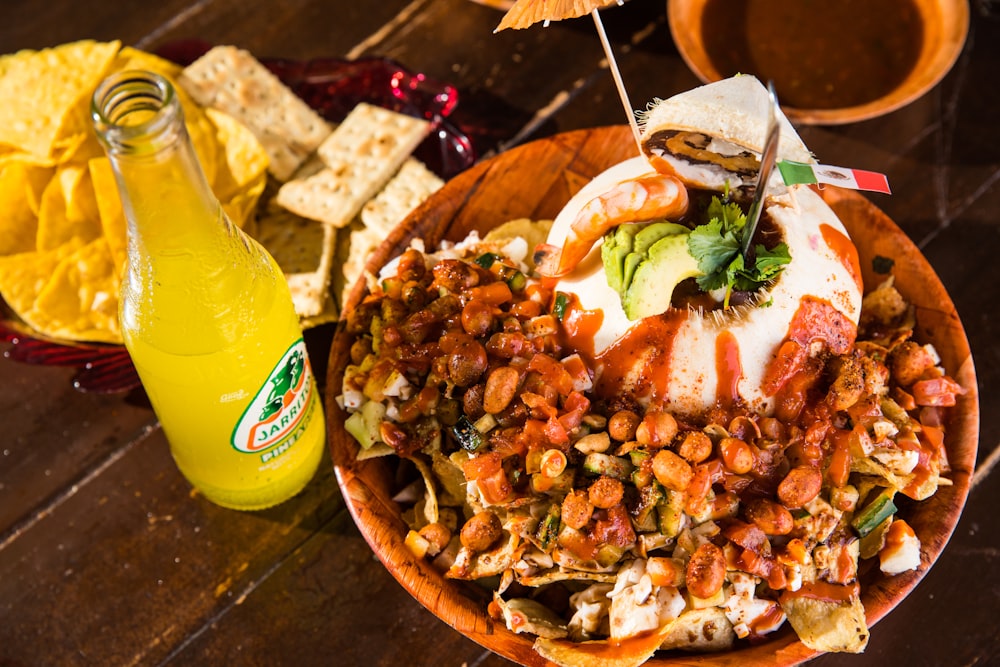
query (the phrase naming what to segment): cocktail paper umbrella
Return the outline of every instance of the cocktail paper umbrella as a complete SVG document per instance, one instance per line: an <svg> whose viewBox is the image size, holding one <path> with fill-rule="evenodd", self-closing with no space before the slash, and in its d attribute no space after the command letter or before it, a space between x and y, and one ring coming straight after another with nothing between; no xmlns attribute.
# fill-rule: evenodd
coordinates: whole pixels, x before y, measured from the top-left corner
<svg viewBox="0 0 1000 667"><path fill-rule="evenodd" d="M634 110L631 104L613 52L600 17L599 10L614 5L623 5L625 0L517 0L504 16L495 32L510 28L523 29L541 22L544 26L553 21L579 17L589 13L592 17L599 37L606 55L607 61L622 103L637 146L641 155L640 134Z"/></svg>

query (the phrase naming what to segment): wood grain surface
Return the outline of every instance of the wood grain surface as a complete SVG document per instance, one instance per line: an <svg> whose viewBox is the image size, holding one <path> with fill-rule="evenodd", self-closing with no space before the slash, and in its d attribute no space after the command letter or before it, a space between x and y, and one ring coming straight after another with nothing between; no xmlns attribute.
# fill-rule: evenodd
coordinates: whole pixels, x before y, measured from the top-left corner
<svg viewBox="0 0 1000 667"><path fill-rule="evenodd" d="M81 394L71 387L71 368L31 366L0 358L0 665L401 665L500 667L513 662L482 647L427 611L383 567L348 513L330 460L301 495L274 510L246 514L220 509L193 492L174 467L161 431L140 392L124 395ZM963 515L936 562L907 597L875 626L868 649L860 656L824 655L810 663L821 666L904 665L983 665L1000 663L1000 569L998 559L1000 476L995 470L1000 431L1000 305L995 286L1000 284L1000 87L994 85L1000 66L1000 21L991 2L973 0L968 39L952 71L926 94L891 114L859 123L798 128L821 162L887 173L894 194L865 196L893 221L933 267L964 325L972 353L981 409L979 449ZM503 12L468 0L285 0L184 0L99 2L7 0L0 7L0 54L87 38L111 40L153 51L190 39L241 46L264 58L388 56L458 88L461 100L451 120L467 132L483 160L529 141L575 130L621 125L625 119L592 24L587 18L493 35ZM699 84L673 45L662 0L631 0L601 13L635 107ZM321 379L334 332L332 327L311 332L306 341ZM579 186L574 177L551 175L546 185L553 201ZM456 233L477 223L467 212L456 211ZM504 217L515 203L499 198L496 218ZM972 367L951 370L971 381ZM591 169L574 164L581 177Z"/></svg>

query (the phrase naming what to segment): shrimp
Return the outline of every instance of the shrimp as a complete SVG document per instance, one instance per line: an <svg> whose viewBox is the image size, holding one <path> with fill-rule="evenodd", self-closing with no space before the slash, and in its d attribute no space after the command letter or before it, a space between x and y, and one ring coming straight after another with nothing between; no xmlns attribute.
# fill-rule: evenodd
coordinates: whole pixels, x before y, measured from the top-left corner
<svg viewBox="0 0 1000 667"><path fill-rule="evenodd" d="M646 222L662 218L676 217L686 212L688 205L687 190L680 180L671 175L655 174L640 177L624 181L586 203L571 223L566 239L561 249L545 244L540 245L538 271L544 276L558 278L565 276L575 268L607 231L621 224Z"/></svg>

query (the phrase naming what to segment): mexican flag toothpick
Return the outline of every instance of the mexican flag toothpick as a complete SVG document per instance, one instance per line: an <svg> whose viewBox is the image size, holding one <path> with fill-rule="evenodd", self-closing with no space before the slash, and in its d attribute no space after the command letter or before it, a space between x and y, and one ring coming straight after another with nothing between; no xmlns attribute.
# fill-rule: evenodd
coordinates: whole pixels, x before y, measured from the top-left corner
<svg viewBox="0 0 1000 667"><path fill-rule="evenodd" d="M786 185L823 183L850 189L871 191L891 194L887 178L884 174L869 171L816 164L809 164L787 160L781 160L776 164Z"/></svg>

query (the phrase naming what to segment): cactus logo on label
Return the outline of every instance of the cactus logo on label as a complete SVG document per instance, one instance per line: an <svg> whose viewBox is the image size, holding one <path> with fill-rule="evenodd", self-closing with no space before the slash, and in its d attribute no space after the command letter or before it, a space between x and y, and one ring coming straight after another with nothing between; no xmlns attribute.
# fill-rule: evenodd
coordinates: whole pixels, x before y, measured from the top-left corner
<svg viewBox="0 0 1000 667"><path fill-rule="evenodd" d="M254 453L260 452L289 439L304 427L312 410L315 388L304 342L301 338L287 350L242 415L233 432L231 445L241 452Z"/></svg>

